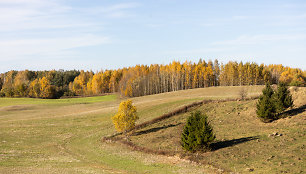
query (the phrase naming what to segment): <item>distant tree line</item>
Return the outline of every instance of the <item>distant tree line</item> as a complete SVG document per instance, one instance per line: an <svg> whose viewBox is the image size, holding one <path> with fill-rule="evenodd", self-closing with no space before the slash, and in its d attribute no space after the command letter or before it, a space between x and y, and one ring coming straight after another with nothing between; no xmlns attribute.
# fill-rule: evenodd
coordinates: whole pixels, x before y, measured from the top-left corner
<svg viewBox="0 0 306 174"><path fill-rule="evenodd" d="M45 98L58 98L64 95L68 95L72 92L69 89L69 84L74 81L74 79L81 73L77 70L65 71L61 70L57 71L54 70L50 71L31 71L27 70L23 71L15 71L13 70L0 75L0 90L1 88L0 96L13 97L22 97Z"/></svg>
<svg viewBox="0 0 306 174"><path fill-rule="evenodd" d="M54 71L10 71L0 75L0 82L1 96L14 97L56 98L66 95L78 95L83 96L119 92L122 96L131 97L148 95L187 89L210 87L211 86L232 86L255 85L262 85L266 83L275 84L282 82L288 85L299 86L306 86L306 71L296 68L285 67L282 65L268 65L252 63L241 63L231 61L225 64L219 64L218 60L207 62L201 59L196 63L186 61L182 63L175 61L167 65L154 64L150 65L138 65L126 68L114 70L102 70L95 73L91 71Z"/></svg>

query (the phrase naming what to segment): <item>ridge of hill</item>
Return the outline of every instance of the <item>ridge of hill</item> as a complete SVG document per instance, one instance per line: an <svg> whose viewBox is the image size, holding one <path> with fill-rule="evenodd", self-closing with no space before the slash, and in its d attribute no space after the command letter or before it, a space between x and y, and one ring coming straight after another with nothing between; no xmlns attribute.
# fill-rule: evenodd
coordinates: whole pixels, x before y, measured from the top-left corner
<svg viewBox="0 0 306 174"><path fill-rule="evenodd" d="M146 122L137 126L133 133L129 136L131 140L127 141L123 136L115 136L104 138L104 141L111 143L118 142L129 147L133 150L154 154L170 156L196 163L213 166L215 172L227 173L234 172L245 172L249 170L259 173L267 172L270 173L299 173L306 169L302 162L305 161L304 152L304 141L306 118L306 101L304 100L306 92L306 88L301 88L291 87L290 89L294 99L295 108L287 112L286 118L280 119L268 124L261 122L256 116L255 110L256 100L250 100L240 101L235 100L203 101L184 106L174 111ZM217 141L213 143L211 152L201 152L194 154L185 152L181 147L180 143L181 133L189 113L195 110L200 110L208 115L216 133L217 137Z"/></svg>
<svg viewBox="0 0 306 174"><path fill-rule="evenodd" d="M42 100L38 99L31 103L26 102L33 99L25 98L17 98L13 100L6 100L6 105L1 105L5 99L0 97L0 173L110 173L217 173L219 168L223 168L229 171L244 171L246 167L254 167L254 173L260 173L263 169L255 168L251 157L255 150L250 151L257 140L252 140L226 147L220 148L212 152L206 153L203 158L208 159L208 163L199 161L200 165L189 160L182 159L178 156L170 156L149 154L133 150L116 142L110 143L101 143L101 138L114 133L115 129L111 121L111 116L115 113L122 98L106 96L101 96L89 103L87 98L75 99L63 99L65 104L49 99ZM298 169L306 169L300 164L305 158L301 156L302 140L305 130L305 112L301 113L290 118L283 119L267 124L260 123L254 114L254 101L236 101L230 102L204 105L198 108L204 110L212 120L217 136L217 140L224 143L218 144L224 146L229 143L242 141L246 137L259 135L259 141L268 147L271 143L275 143L264 151L256 153L257 157L272 158L268 160L272 164L268 171L279 174L280 170L274 168L280 163L282 169L288 167L288 172L299 172ZM258 96L264 86L228 87L217 87L203 88L172 92L154 95L131 98L137 108L140 119L137 124L145 122L189 104L204 100L217 100L238 98L240 89L245 88L249 97ZM180 129L189 113L184 113L151 125L136 131L157 130L131 137L134 144L154 149L181 149L175 142L176 138L180 136ZM297 88L293 91L296 107L305 103L305 88ZM292 165L290 161L292 157L285 155L292 152L293 155L298 154ZM274 153L274 148L278 150L281 146L285 148L279 155ZM284 136L267 136L275 132L282 133ZM156 129L156 128L174 124L164 129ZM231 159L231 162L226 162L225 158ZM259 159L259 165L264 166ZM281 164L277 159L282 159ZM238 123L237 118L242 119ZM236 158L230 156L235 154ZM250 157L242 156L246 154ZM262 147L261 145L253 148Z"/></svg>

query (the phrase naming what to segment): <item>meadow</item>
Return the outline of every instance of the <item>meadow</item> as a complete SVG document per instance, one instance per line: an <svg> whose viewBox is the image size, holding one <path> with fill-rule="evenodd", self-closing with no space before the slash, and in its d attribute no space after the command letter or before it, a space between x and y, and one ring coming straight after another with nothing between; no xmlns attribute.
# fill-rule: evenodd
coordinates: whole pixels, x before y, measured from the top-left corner
<svg viewBox="0 0 306 174"><path fill-rule="evenodd" d="M198 108L207 114L213 123L220 147L211 152L200 154L198 160L199 164L184 158L178 158L182 153L178 143L180 132L185 120L189 113L182 114L165 121L155 124L138 131L143 131L173 124L167 128L131 137L132 141L142 146L152 148L171 149L178 152L178 156L168 156L149 154L132 150L128 147L117 142L107 143L101 141L102 137L116 133L110 117L116 113L120 101L125 99L115 95L93 97L64 99L58 99L0 98L0 173L190 173L245 172L245 168L253 168L255 173L260 173L266 170L272 173L277 172L299 172L305 169L303 162L305 158L301 155L304 153L305 111L289 118L283 119L267 124L261 123L255 116L255 100L247 101L229 102L205 105ZM210 87L131 98L138 110L139 118L137 124L147 121L187 104L205 99L211 99L215 100L233 98L239 98L239 92L242 87ZM305 88L298 88L294 93L297 107L303 105L305 95ZM244 87L248 92L248 97L257 96L261 93L263 86L250 86ZM246 140L236 144L230 141L249 137L254 137L254 140ZM284 136L268 137L272 132L282 133ZM228 141L230 145L226 145Z"/></svg>
<svg viewBox="0 0 306 174"><path fill-rule="evenodd" d="M83 104L101 102L106 101L110 101L115 100L117 96L115 95L106 95L104 96L84 97L77 98L73 98L55 99L49 99L29 98L1 98L0 107L14 105L19 105L44 104L54 105L75 104Z"/></svg>

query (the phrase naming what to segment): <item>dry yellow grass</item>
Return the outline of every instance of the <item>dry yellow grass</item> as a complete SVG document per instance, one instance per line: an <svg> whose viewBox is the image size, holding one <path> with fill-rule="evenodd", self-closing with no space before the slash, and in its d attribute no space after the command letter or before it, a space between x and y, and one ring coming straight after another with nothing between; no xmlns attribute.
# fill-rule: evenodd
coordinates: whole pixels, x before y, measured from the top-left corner
<svg viewBox="0 0 306 174"><path fill-rule="evenodd" d="M306 115L304 104L306 95L304 94L305 88L299 88L292 92L295 102L295 106L304 108L298 111L292 116L269 123L262 123L257 117L255 112L256 100L252 101L244 101L215 103L207 104L196 109L200 110L208 115L214 128L217 137L217 141L214 145L214 151L195 155L186 154L182 149L180 145L181 132L189 113L179 115L139 130L130 138L137 145L155 150L167 151L171 151L177 154L204 164L212 164L227 171L243 173L250 168L255 173L299 173L305 171L305 166L303 162L306 160L304 156L305 134ZM269 136L276 132L282 136Z"/></svg>
<svg viewBox="0 0 306 174"><path fill-rule="evenodd" d="M212 173L217 170L209 165L197 165L175 157L168 157L148 154L132 151L128 148L119 144L107 144L100 141L102 137L114 133L115 131L110 118L116 111L121 99L114 99L105 101L81 102L67 102L54 104L54 101L43 100L41 104L38 100L33 103L32 101L27 104L27 99L19 99L23 101L13 100L0 107L0 173ZM214 87L210 88L197 89L133 98L132 99L139 112L139 123L149 120L187 104L205 99L216 99L235 98L239 97L239 93L240 87ZM260 94L262 86L247 87L249 96L252 96ZM224 134L224 138L228 137ZM1 106L2 99L0 99Z"/></svg>

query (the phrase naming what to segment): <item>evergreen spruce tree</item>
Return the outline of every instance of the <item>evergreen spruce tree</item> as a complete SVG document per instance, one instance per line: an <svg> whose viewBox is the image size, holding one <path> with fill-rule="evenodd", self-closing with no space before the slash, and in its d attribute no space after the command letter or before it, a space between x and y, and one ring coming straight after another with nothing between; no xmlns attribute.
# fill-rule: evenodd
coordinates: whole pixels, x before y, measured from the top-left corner
<svg viewBox="0 0 306 174"><path fill-rule="evenodd" d="M289 90L288 89L286 85L287 84L281 83L278 86L277 92L274 94L275 98L275 105L277 113L279 114L288 108L293 106L293 102L292 97Z"/></svg>
<svg viewBox="0 0 306 174"><path fill-rule="evenodd" d="M256 111L257 115L262 121L267 122L271 121L275 119L275 102L273 96L274 92L270 85L271 84L266 84L266 87L262 90L263 94L259 97L259 99L257 103L257 109Z"/></svg>
<svg viewBox="0 0 306 174"><path fill-rule="evenodd" d="M187 120L187 122L185 126L184 127L181 138L181 144L183 148L184 149L188 151L193 151L209 149L210 144L215 138L212 127L211 126L207 119L207 116L202 114L200 111L195 111L197 112L191 113L191 114Z"/></svg>

